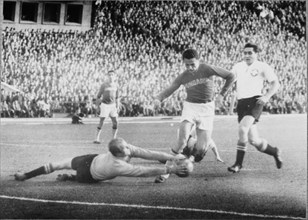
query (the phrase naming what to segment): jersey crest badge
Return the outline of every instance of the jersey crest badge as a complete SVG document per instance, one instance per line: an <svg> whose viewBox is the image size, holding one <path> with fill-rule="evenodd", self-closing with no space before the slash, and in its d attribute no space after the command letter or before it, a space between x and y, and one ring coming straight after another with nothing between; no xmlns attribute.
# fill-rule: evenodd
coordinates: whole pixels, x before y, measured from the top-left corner
<svg viewBox="0 0 308 220"><path fill-rule="evenodd" d="M258 75L259 75L259 71L257 69L252 69L254 70L251 70L250 74L252 74L250 75L254 77Z"/></svg>

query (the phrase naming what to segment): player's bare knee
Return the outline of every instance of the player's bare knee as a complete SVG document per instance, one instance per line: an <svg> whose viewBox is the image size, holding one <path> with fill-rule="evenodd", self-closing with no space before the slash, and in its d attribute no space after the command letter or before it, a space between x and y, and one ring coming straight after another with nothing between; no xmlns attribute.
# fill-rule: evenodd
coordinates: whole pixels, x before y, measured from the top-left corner
<svg viewBox="0 0 308 220"><path fill-rule="evenodd" d="M248 135L249 129L248 127L240 125L239 128L238 133L239 131L239 135L240 137L244 137Z"/></svg>
<svg viewBox="0 0 308 220"><path fill-rule="evenodd" d="M71 163L72 159L71 158L58 162L54 162L50 163L51 166L53 170L69 169L71 169Z"/></svg>
<svg viewBox="0 0 308 220"><path fill-rule="evenodd" d="M54 170L59 170L63 169L63 163L56 162L52 162L50 163L49 163L51 170L56 171Z"/></svg>
<svg viewBox="0 0 308 220"><path fill-rule="evenodd" d="M267 143L267 141L263 139L255 140L257 139L249 139L249 143L257 149L258 151L262 152L266 149Z"/></svg>
<svg viewBox="0 0 308 220"><path fill-rule="evenodd" d="M117 128L118 130L118 124L113 124L112 127L112 129L116 130Z"/></svg>
<svg viewBox="0 0 308 220"><path fill-rule="evenodd" d="M178 140L178 144L177 149L173 149L180 152L182 150L186 147L187 143L187 139L183 138L179 138Z"/></svg>

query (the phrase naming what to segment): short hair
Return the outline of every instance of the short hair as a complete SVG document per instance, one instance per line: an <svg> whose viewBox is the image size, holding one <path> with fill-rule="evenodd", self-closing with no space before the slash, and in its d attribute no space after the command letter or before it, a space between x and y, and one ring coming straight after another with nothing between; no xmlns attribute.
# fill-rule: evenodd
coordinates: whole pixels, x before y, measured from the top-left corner
<svg viewBox="0 0 308 220"><path fill-rule="evenodd" d="M183 52L182 57L183 61L185 59L192 59L194 58L199 59L199 55L197 51L198 50L193 49L189 48L191 49L187 49Z"/></svg>
<svg viewBox="0 0 308 220"><path fill-rule="evenodd" d="M123 148L126 143L124 140L125 139L119 138L114 138L116 139L112 139L109 143L108 146L109 150L112 154L112 155L116 156L120 153L124 153Z"/></svg>
<svg viewBox="0 0 308 220"><path fill-rule="evenodd" d="M244 49L247 48L253 48L253 51L256 53L260 51L258 46L256 44L250 43L246 43L244 47Z"/></svg>

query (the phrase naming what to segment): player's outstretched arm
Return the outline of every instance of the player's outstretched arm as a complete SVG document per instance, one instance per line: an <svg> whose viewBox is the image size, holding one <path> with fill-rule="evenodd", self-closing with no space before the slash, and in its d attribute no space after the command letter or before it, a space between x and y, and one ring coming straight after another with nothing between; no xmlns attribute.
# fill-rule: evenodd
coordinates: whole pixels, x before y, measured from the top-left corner
<svg viewBox="0 0 308 220"><path fill-rule="evenodd" d="M155 100L162 102L165 99L167 98L180 87L181 84L177 81L179 80L175 80L169 87L164 90L158 95L154 97L154 101Z"/></svg>
<svg viewBox="0 0 308 220"><path fill-rule="evenodd" d="M224 79L225 79L225 83L223 87L220 92L221 97L222 96L225 96L232 86L235 81L236 81L236 77L234 73L232 72L219 67L213 66L212 67L215 72L216 72L217 76L219 76Z"/></svg>
<svg viewBox="0 0 308 220"><path fill-rule="evenodd" d="M148 160L160 160L158 161L177 160L182 159L186 156L182 155L171 155L171 154L159 151L157 151L149 150L134 146L131 145L131 155L132 157L136 157Z"/></svg>
<svg viewBox="0 0 308 220"><path fill-rule="evenodd" d="M185 175L187 172L187 167L184 165L178 165L174 162L169 166L158 166L152 167L140 166L129 164L126 165L125 169L122 170L120 175L118 176L138 177L148 177L160 175L169 174L181 174Z"/></svg>

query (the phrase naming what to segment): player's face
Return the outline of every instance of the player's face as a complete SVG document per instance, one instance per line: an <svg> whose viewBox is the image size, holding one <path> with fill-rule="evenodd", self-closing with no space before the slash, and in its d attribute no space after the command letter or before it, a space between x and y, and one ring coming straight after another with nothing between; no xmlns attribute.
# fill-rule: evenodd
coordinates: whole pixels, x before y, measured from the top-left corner
<svg viewBox="0 0 308 220"><path fill-rule="evenodd" d="M128 145L126 141L124 140L123 139L121 144L122 146L121 147L123 152L125 156L129 156L130 154L131 153L129 147L128 149Z"/></svg>
<svg viewBox="0 0 308 220"><path fill-rule="evenodd" d="M183 61L187 70L191 72L195 72L198 69L199 65L199 60L195 58L189 59L184 58Z"/></svg>
<svg viewBox="0 0 308 220"><path fill-rule="evenodd" d="M122 144L121 142L120 144L119 148L120 147L122 152L117 154L118 157L125 157L130 155L131 153L130 148L129 150L128 145L126 141L122 140Z"/></svg>
<svg viewBox="0 0 308 220"><path fill-rule="evenodd" d="M113 83L114 82L116 81L116 77L115 73L110 73L109 77L108 78L109 82Z"/></svg>
<svg viewBox="0 0 308 220"><path fill-rule="evenodd" d="M248 47L244 49L243 53L244 57L244 61L249 65L253 63L257 58L257 54L258 53L254 52L253 48L249 47Z"/></svg>
<svg viewBox="0 0 308 220"><path fill-rule="evenodd" d="M124 157L125 156L130 156L131 152L129 148L127 146L127 142L123 148Z"/></svg>
<svg viewBox="0 0 308 220"><path fill-rule="evenodd" d="M116 81L116 77L115 74L113 74L110 76L111 82L115 82Z"/></svg>

